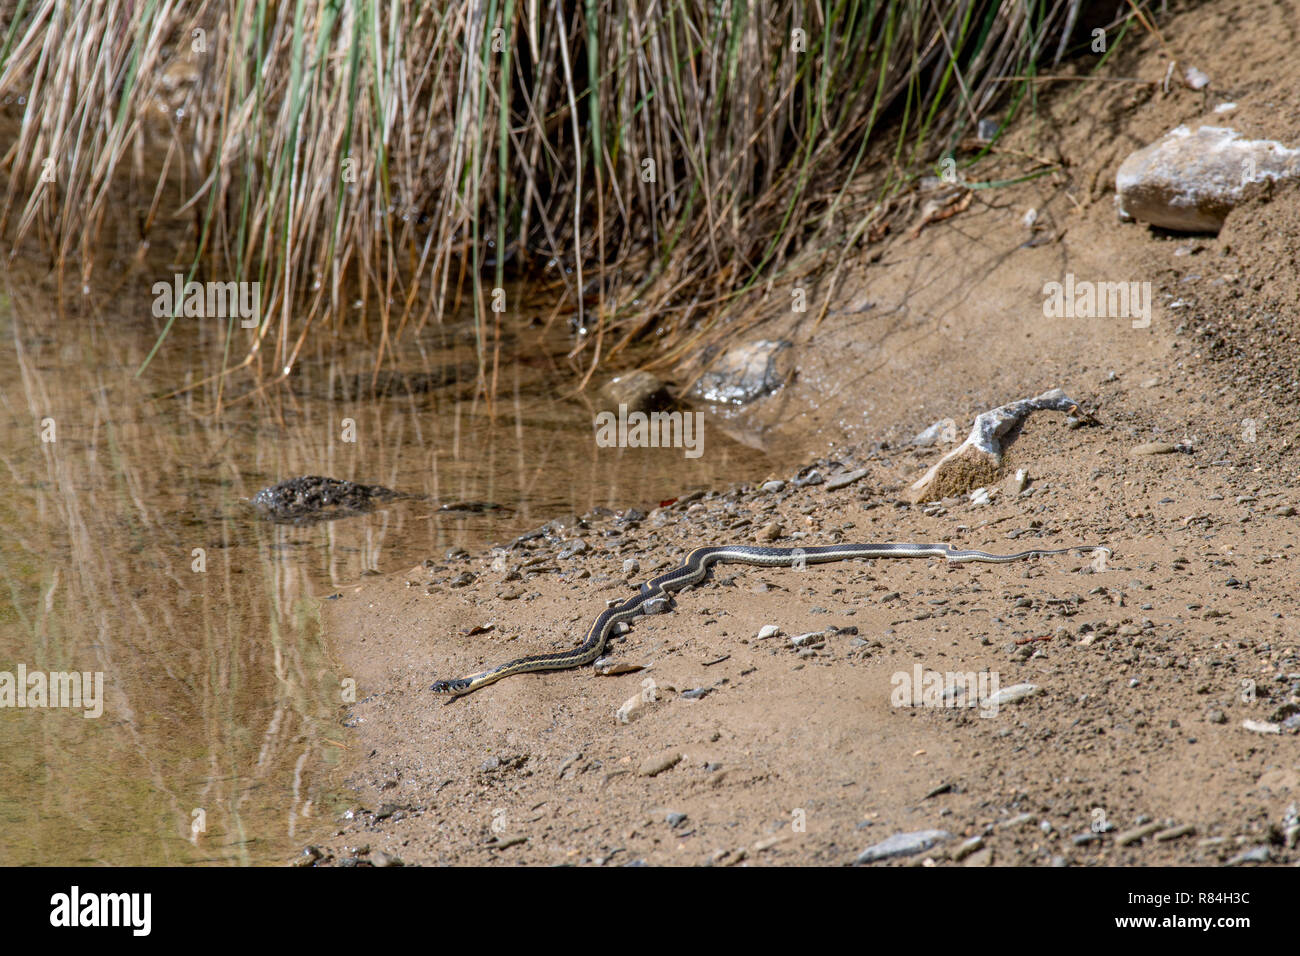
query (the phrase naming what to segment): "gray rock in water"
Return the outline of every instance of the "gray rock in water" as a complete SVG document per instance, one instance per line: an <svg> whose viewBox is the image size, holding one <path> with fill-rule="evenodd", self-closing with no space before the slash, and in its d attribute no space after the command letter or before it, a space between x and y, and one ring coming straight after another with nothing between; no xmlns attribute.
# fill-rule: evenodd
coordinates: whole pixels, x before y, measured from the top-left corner
<svg viewBox="0 0 1300 956"><path fill-rule="evenodd" d="M942 830L924 830L908 833L899 833L867 848L857 857L856 864L863 864L903 856L911 856L929 849L952 838L952 834Z"/></svg>
<svg viewBox="0 0 1300 956"><path fill-rule="evenodd" d="M779 389L785 382L786 376L781 357L790 348L790 342L783 340L761 340L731 349L709 367L693 388L693 392L706 401L717 404L745 404Z"/></svg>
<svg viewBox="0 0 1300 956"><path fill-rule="evenodd" d="M1244 199L1250 186L1264 181L1293 178L1300 174L1300 151L1287 148L1272 140L1243 140L1235 130L1204 125L1194 132L1180 125L1155 143L1133 153L1123 162L1116 176L1117 200L1121 216L1177 231L1218 233L1228 213Z"/></svg>
<svg viewBox="0 0 1300 956"><path fill-rule="evenodd" d="M649 372L638 370L612 379L598 391L596 403L600 411L610 411L617 414L620 406L625 406L629 413L638 411L645 413L664 409L673 403L665 383Z"/></svg>

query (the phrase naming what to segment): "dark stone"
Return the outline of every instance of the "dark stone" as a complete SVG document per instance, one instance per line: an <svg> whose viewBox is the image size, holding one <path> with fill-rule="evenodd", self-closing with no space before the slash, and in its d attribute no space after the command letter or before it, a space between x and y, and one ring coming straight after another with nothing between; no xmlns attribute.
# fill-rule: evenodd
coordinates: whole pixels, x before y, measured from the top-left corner
<svg viewBox="0 0 1300 956"><path fill-rule="evenodd" d="M612 412L617 415L621 406L626 406L627 411L648 413L670 407L672 403L672 398L665 383L650 373L639 370L612 379L597 393L596 402L599 410Z"/></svg>
<svg viewBox="0 0 1300 956"><path fill-rule="evenodd" d="M418 497L377 485L364 485L349 481L317 476L305 476L287 480L258 492L252 499L252 504L262 517L276 522L303 523L334 519L364 513L372 509L376 503L395 499Z"/></svg>

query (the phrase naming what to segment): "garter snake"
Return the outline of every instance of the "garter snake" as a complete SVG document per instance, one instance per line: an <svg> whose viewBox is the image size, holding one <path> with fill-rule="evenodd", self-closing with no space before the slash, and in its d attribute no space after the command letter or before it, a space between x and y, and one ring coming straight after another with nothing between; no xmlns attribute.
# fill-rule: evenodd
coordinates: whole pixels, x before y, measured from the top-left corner
<svg viewBox="0 0 1300 956"><path fill-rule="evenodd" d="M789 567L859 558L944 557L950 563L972 561L994 563L1007 563L1034 556L1081 552L1111 552L1106 546L1092 545L1053 549L1032 549L1008 555L999 555L977 550L960 550L947 544L881 543L784 548L738 545L703 547L692 550L682 565L642 584L638 593L610 606L595 619L581 645L569 651L523 657L482 672L457 679L437 681L431 688L434 692L459 697L514 674L572 668L592 662L601 656L613 627L642 613L645 603L655 598L666 598L667 592L698 584L708 576L711 566L718 563L735 563L771 567Z"/></svg>

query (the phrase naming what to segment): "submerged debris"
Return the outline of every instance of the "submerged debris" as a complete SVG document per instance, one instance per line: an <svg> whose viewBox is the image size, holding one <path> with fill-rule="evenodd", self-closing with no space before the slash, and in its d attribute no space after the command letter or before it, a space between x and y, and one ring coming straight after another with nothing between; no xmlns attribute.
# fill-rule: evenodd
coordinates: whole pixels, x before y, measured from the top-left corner
<svg viewBox="0 0 1300 956"><path fill-rule="evenodd" d="M334 519L363 513L372 509L376 502L415 497L380 485L365 485L350 481L318 476L303 476L283 481L261 490L252 498L252 504L263 517L273 521L301 523Z"/></svg>

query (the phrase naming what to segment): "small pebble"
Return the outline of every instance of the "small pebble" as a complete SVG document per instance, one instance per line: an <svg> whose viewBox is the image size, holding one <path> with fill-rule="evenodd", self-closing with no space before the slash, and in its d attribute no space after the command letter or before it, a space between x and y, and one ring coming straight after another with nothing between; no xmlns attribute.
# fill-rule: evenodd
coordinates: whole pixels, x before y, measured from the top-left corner
<svg viewBox="0 0 1300 956"><path fill-rule="evenodd" d="M656 615L668 613L671 609L670 599L662 596L657 596L647 600L641 604L640 608L643 615Z"/></svg>
<svg viewBox="0 0 1300 956"><path fill-rule="evenodd" d="M1025 683L1005 688L990 696L983 703L983 707L986 709L1020 701L1041 692L1041 688L1035 684Z"/></svg>
<svg viewBox="0 0 1300 956"><path fill-rule="evenodd" d="M1124 846L1139 842L1146 837L1162 829L1162 824L1152 822L1132 828L1117 835L1116 840L1117 845Z"/></svg>
<svg viewBox="0 0 1300 956"><path fill-rule="evenodd" d="M868 469L860 469L839 475L831 479L826 482L826 490L833 491L845 487L859 480L868 474Z"/></svg>
<svg viewBox="0 0 1300 956"><path fill-rule="evenodd" d="M1191 824L1185 824L1158 831L1153 838L1158 842L1167 842L1185 836L1194 835L1196 831L1196 827Z"/></svg>
<svg viewBox="0 0 1300 956"><path fill-rule="evenodd" d="M627 673L636 672L644 669L645 665L624 661L615 660L608 658L602 658L594 662L593 666L596 673L601 676L615 676Z"/></svg>
<svg viewBox="0 0 1300 956"><path fill-rule="evenodd" d="M906 833L899 833L867 848L857 857L856 864L863 864L903 856L915 855L952 838L952 834L947 831L933 829Z"/></svg>
<svg viewBox="0 0 1300 956"><path fill-rule="evenodd" d="M1135 446L1130 449L1129 454L1133 456L1148 456L1173 453L1178 449L1175 445L1165 442L1150 442Z"/></svg>
<svg viewBox="0 0 1300 956"><path fill-rule="evenodd" d="M1230 866L1240 865L1244 863L1266 863L1270 862L1269 847L1261 845L1242 852L1228 861L1225 865Z"/></svg>
<svg viewBox="0 0 1300 956"><path fill-rule="evenodd" d="M1001 829L1011 829L1033 821L1033 815L1028 813L1023 813L1000 822L996 825Z"/></svg>
<svg viewBox="0 0 1300 956"><path fill-rule="evenodd" d="M560 552L557 556L557 559L566 559L573 556L583 554L591 549L584 539L578 538L570 542L568 547Z"/></svg>
<svg viewBox="0 0 1300 956"><path fill-rule="evenodd" d="M1242 727L1249 731L1262 734L1280 734L1282 729L1280 725L1276 723L1257 721L1248 719L1242 722Z"/></svg>
<svg viewBox="0 0 1300 956"><path fill-rule="evenodd" d="M638 773L642 776L653 777L674 767L682 760L683 755L678 750L669 750L657 755L646 759L638 766Z"/></svg>

